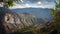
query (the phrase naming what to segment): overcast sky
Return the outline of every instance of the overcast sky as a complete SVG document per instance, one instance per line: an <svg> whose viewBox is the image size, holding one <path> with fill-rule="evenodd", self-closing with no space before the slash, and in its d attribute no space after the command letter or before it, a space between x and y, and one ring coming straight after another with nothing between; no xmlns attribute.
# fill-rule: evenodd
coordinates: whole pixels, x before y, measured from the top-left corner
<svg viewBox="0 0 60 34"><path fill-rule="evenodd" d="M54 8L54 0L21 0L21 2L14 2L15 5L11 8L13 9L14 8L27 8L31 7L36 8ZM56 1L57 1L58 0L56 0Z"/></svg>

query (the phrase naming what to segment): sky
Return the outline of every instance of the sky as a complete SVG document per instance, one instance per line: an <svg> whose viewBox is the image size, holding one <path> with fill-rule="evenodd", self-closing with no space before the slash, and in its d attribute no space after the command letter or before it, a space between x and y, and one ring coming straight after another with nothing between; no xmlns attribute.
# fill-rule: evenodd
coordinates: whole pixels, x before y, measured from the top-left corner
<svg viewBox="0 0 60 34"><path fill-rule="evenodd" d="M14 6L13 7L9 7L13 9L16 8L27 8L31 7L36 8L54 8L54 0L21 0L21 3L20 1L18 2L14 2ZM55 0L57 1L59 0Z"/></svg>
<svg viewBox="0 0 60 34"><path fill-rule="evenodd" d="M14 6L9 8L12 8L10 9L20 8L32 8L30 7L35 8L53 8L54 10L55 7L54 0L21 0L21 3L20 1L18 2L14 2ZM42 11L38 11L37 9L37 12L35 11L32 12L29 10L28 13L29 11L37 17L49 18L50 20L51 17L49 13L49 10L48 12ZM20 10L17 12L21 12ZM55 0L57 1L59 0ZM29 9L26 10L27 11ZM23 12L25 11L21 11Z"/></svg>
<svg viewBox="0 0 60 34"><path fill-rule="evenodd" d="M10 7L10 9L16 9L16 8L31 8L32 7L32 8L53 8L54 9L55 8L54 0L22 0L18 2L14 2L14 6L13 7ZM30 13L32 13L34 16L37 16L37 17L43 17L43 18L51 18L51 16L50 16L49 11L47 12L47 11L41 11L40 9L38 10L37 9L34 9L34 11L32 10L33 12L32 12L30 10L29 11L27 11L28 9L26 10L24 9L24 11L23 10L22 11L19 10L19 11L15 11L19 13L19 12L23 12L24 13L24 11L26 12L26 11L29 12L30 11ZM58 2L58 0L56 0Z"/></svg>

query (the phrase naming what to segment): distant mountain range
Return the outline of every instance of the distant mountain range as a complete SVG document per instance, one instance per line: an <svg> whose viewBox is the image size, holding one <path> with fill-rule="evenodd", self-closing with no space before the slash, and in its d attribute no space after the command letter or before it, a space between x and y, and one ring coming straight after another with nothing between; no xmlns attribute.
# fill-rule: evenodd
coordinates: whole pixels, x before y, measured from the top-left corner
<svg viewBox="0 0 60 34"><path fill-rule="evenodd" d="M20 14L21 13L30 13L36 17L37 18L41 18L45 19L50 20L52 19L52 15L50 13L50 9L46 8L19 8L15 9L11 9L11 10Z"/></svg>

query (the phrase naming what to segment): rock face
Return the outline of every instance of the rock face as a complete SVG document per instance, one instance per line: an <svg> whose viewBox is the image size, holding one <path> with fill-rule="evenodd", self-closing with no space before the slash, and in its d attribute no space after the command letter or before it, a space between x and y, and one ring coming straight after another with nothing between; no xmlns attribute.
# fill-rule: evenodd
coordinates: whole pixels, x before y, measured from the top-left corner
<svg viewBox="0 0 60 34"><path fill-rule="evenodd" d="M28 28L38 27L42 27L40 26L42 22L42 25L45 21L42 19L38 18L38 19L34 17L36 16L33 16L33 15L29 13L25 13L19 14L11 11L11 10L1 7L0 8L0 34L6 34L4 33L9 34L10 34L15 32L24 30Z"/></svg>
<svg viewBox="0 0 60 34"><path fill-rule="evenodd" d="M18 30L23 30L25 28L29 27L29 26L32 26L37 23L36 22L34 22L36 19L35 16L31 15L32 14L24 13L24 14L17 14L18 13L10 12L11 11L5 8L0 8L0 28L1 30L0 30L1 32L0 32L2 34L5 31L7 34L12 33L18 31ZM5 9L3 10L3 9ZM6 10L4 11L4 10Z"/></svg>
<svg viewBox="0 0 60 34"><path fill-rule="evenodd" d="M19 14L19 15L15 13L16 14L6 13L4 18L6 19L4 20L7 24L7 26L11 29L23 29L24 27L28 27L33 25L34 22L30 21L36 17L30 16L32 17L28 16L24 15L26 14Z"/></svg>

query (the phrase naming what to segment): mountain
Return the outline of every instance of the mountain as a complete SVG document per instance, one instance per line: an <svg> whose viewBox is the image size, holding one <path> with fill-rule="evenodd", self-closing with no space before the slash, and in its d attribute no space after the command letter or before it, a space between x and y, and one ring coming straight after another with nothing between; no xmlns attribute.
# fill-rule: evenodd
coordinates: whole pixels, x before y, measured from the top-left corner
<svg viewBox="0 0 60 34"><path fill-rule="evenodd" d="M44 25L45 21L45 20L41 18L36 18L33 14L29 13L24 12L26 13L23 13L19 14L21 13L12 12L11 10L4 8L1 7L0 10L0 30L1 32L5 32L4 31L8 33L8 34L11 33L18 31L23 31L23 30L28 28L39 27L37 26L42 27L40 26L41 24ZM31 8L31 10L32 10L32 9ZM35 9L34 8L34 10L35 10ZM22 11L21 10L21 12L22 12ZM1 31L1 30L2 30L3 31Z"/></svg>
<svg viewBox="0 0 60 34"><path fill-rule="evenodd" d="M27 15L23 14L18 14L14 12L1 11L0 12L0 19L1 17L0 22L0 30L2 30L1 32L5 32L4 31L8 33L12 33L18 31L22 31L28 27L30 28L32 25L32 28L35 24L34 19L35 21L35 17L30 15L31 14ZM4 27L3 28L3 26L4 26ZM3 30L3 29L4 29L5 30Z"/></svg>
<svg viewBox="0 0 60 34"><path fill-rule="evenodd" d="M47 22L45 20L41 18L37 18L37 23L43 25Z"/></svg>
<svg viewBox="0 0 60 34"><path fill-rule="evenodd" d="M18 13L25 13L25 12L33 14L35 16L37 17L35 18L45 18L49 20L52 19L52 15L50 13L50 9L46 8L19 8L15 9L10 9L13 11L14 11Z"/></svg>

